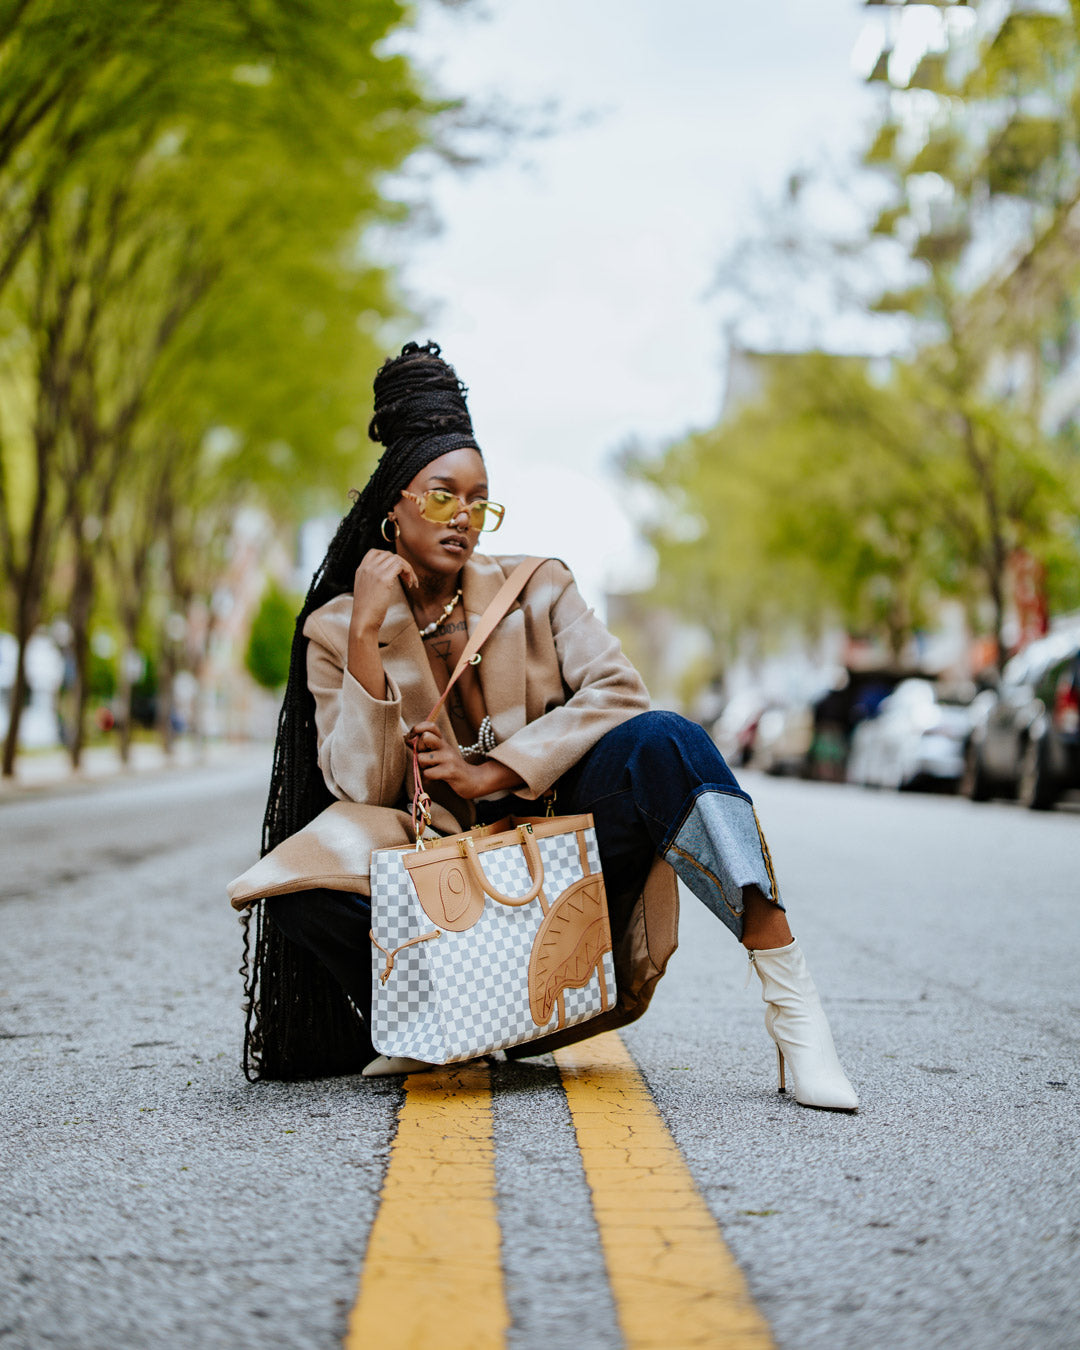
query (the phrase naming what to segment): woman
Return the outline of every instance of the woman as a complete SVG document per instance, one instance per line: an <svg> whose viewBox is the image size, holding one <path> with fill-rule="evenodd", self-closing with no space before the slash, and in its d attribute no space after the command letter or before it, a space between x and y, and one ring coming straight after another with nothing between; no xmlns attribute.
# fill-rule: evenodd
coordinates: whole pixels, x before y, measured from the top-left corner
<svg viewBox="0 0 1080 1350"><path fill-rule="evenodd" d="M617 642L583 601L567 568L555 558L544 561L485 646L480 664L462 676L438 721L424 720L448 679L476 619L519 559L476 555L480 533L498 528L504 508L490 500L486 466L474 437L462 385L435 345L408 344L377 373L370 435L385 446L379 465L342 524L313 583L298 623L264 829L264 853L292 835L335 798L368 804L373 846L405 842L406 768L415 745L436 829L449 834L511 814L536 814L538 798L554 799L559 815L592 812L616 933L661 857L744 944L763 985L767 1027L802 1105L854 1112L858 1100L837 1059L824 1013L779 898L752 804L703 730L672 713L649 712L647 691ZM402 1073L426 1066L375 1055L362 1017L370 1008L370 910L366 895L322 890L274 896L259 905L254 948L244 967L249 997L245 1067L260 1077L299 1077L331 1072Z"/></svg>

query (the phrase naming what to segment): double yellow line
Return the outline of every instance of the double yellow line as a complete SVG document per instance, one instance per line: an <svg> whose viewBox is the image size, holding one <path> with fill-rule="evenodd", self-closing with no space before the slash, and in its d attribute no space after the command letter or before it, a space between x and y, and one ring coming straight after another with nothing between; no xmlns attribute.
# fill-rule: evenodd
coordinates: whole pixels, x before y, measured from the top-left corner
<svg viewBox="0 0 1080 1350"><path fill-rule="evenodd" d="M736 1350L766 1350L774 1342L640 1074L617 1034L610 1033L556 1053L592 1200L623 1342L627 1348L708 1346ZM502 1350L510 1323L501 1273L490 1077L487 1067L470 1065L410 1077L375 1223L371 1231L358 1299L350 1315L345 1350Z"/></svg>

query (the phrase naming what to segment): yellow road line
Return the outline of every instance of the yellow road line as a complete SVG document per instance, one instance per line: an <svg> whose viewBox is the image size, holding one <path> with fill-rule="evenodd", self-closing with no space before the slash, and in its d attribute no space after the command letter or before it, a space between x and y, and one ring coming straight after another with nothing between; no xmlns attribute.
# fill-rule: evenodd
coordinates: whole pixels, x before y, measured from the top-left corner
<svg viewBox="0 0 1080 1350"><path fill-rule="evenodd" d="M345 1350L424 1350L502 1350L509 1321L501 1275L500 1236L496 1206L490 1075L487 1065L467 1065L409 1077L377 1215L371 1231L357 1302L352 1310L344 1342Z"/></svg>
<svg viewBox="0 0 1080 1350"><path fill-rule="evenodd" d="M768 1325L757 1309L744 1280L622 1040L613 1032L555 1052L573 1119L603 1247L612 1292L626 1349L708 1346L721 1350L763 1350L774 1345Z"/></svg>

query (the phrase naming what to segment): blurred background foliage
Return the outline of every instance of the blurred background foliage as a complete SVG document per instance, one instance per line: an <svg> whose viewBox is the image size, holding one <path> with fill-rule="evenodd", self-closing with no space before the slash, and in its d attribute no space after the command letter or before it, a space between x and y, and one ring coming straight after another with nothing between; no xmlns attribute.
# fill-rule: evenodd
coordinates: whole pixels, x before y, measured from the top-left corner
<svg viewBox="0 0 1080 1350"><path fill-rule="evenodd" d="M426 222L425 200L407 176L423 155L466 169L524 130L514 114L435 92L395 41L412 18L400 0L109 0L0 0L0 622L17 650L2 770L12 774L27 691L26 649L47 624L65 653L64 734L76 766L83 751L91 699L109 698L126 758L136 697L154 686L157 723L167 742L176 724L172 694L181 673L203 682L228 625L230 661L273 690L288 637L283 586L262 593L274 539L291 542L279 579L288 585L297 528L364 480L374 457L366 433L371 373L413 320L378 236ZM1033 559L1051 612L1080 607L1080 393L1080 4L936 5L938 35L909 70L889 44L913 5L881 3L883 43L868 77L881 99L858 166L839 175L799 172L719 266L715 291L726 309L730 354L726 403L716 422L660 448L623 450L617 472L648 502L643 529L659 563L651 601L708 636L677 678L684 706L747 646L832 629L875 640L895 664L948 600L963 606L971 634L987 634L1000 663L1008 653L1014 560ZM823 229L808 204L823 191L847 198L849 227ZM842 341L813 318L858 316ZM251 518L273 534L249 549Z"/></svg>
<svg viewBox="0 0 1080 1350"><path fill-rule="evenodd" d="M254 615L245 657L245 665L254 680L262 687L271 691L282 690L287 680L295 618L302 602L302 597L287 595L277 583L272 581L268 586Z"/></svg>
<svg viewBox="0 0 1080 1350"><path fill-rule="evenodd" d="M386 325L407 310L388 270L373 259L367 238L374 226L405 223L411 211L386 185L419 147L455 157L454 129L469 122L462 102L433 97L409 62L385 42L409 17L398 0L221 0L177 5L170 0L4 0L0 7L0 567L4 600L0 622L19 642L3 770L11 774L26 689L25 646L38 625L56 613L66 616L72 674L70 745L76 765L82 749L88 694L102 679L91 659L91 624L103 618L120 632L123 650L151 652L166 678L177 660L199 665L175 626L198 600L207 608L227 561L240 508L261 503L284 528L326 505L328 491L364 476L373 449L365 436L371 373L385 354ZM134 662L119 660L121 723L128 725Z"/></svg>
<svg viewBox="0 0 1080 1350"><path fill-rule="evenodd" d="M620 456L623 475L652 489L647 532L659 558L655 600L708 631L722 668L746 639L815 631L829 621L881 641L895 661L944 596L964 603L972 632L991 635L1001 662L1008 653L1009 567L1019 553L1038 559L1051 612L1080 606L1080 464L1074 399L1059 411L1076 361L1080 237L1080 5L1012 6L996 28L956 22L943 5L939 41L908 76L897 79L887 36L869 79L882 87L881 117L867 134L861 170L841 185L857 206L859 225L841 235L823 233L801 207L814 188L813 175L795 176L721 268L718 289L728 302L730 345L758 360L762 374L751 397L729 395L718 422L653 454L635 448ZM827 286L835 309L876 316L889 332L885 357L853 356L798 338L799 351L787 350L807 277Z"/></svg>

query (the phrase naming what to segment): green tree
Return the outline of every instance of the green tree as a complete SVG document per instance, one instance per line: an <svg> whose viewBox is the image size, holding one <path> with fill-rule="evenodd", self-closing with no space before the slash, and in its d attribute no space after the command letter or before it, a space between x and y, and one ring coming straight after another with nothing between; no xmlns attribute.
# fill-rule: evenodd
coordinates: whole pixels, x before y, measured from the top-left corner
<svg viewBox="0 0 1080 1350"><path fill-rule="evenodd" d="M923 120L904 117L908 91L894 91L864 161L889 184L889 197L874 226L875 238L892 240L910 263L907 283L879 295L877 309L911 317L917 354L900 368L903 387L930 414L937 451L932 482L947 498L955 548L973 588L988 598L1001 661L1010 559L1018 547L1055 559L1070 548L1061 531L1060 508L1077 509L1077 458L1067 438L1044 420L1046 388L1061 370L1053 349L1064 325L1075 334L1074 301L1080 274L1072 212L1080 199L1079 45L1075 14L1008 13L977 47L925 58L908 85L932 112ZM1055 566L1055 584L1065 580Z"/></svg>
<svg viewBox="0 0 1080 1350"><path fill-rule="evenodd" d="M737 249L720 274L733 328L818 340L791 297L811 278L816 292L830 291L832 310L867 305L892 327L895 354L885 372L869 362L812 352L770 359L771 374L758 399L728 420L669 448L656 464L637 458L628 470L652 482L667 506L652 534L660 559L660 593L666 602L704 624L727 649L746 631L767 632L832 615L858 631L877 631L896 654L942 593L962 599L976 628L988 620L1003 661L1009 566L1018 548L1046 561L1051 606L1080 601L1080 465L1074 433L1047 418L1047 391L1076 347L1080 230L1072 216L1080 197L1080 54L1075 17L1016 12L969 52L929 52L904 90L887 89L883 115L863 158L880 190L875 216L843 238L821 234L800 210L812 180L796 174L765 228Z"/></svg>
<svg viewBox="0 0 1080 1350"><path fill-rule="evenodd" d="M665 503L649 535L658 556L658 598L707 629L718 651L730 657L749 632L767 639L797 624L812 631L828 620L840 621L852 630L880 636L897 655L924 612L923 582L941 546L937 534L926 528L920 472L893 445L906 445L913 418L894 388L873 382L864 361L817 352L774 357L761 397L718 426L675 444L658 460L642 458L625 466L634 476L649 482Z"/></svg>
<svg viewBox="0 0 1080 1350"><path fill-rule="evenodd" d="M299 602L297 598L287 596L276 583L272 582L265 591L253 620L245 657L246 669L261 687L273 691L283 687L288 677L291 648Z"/></svg>
<svg viewBox="0 0 1080 1350"><path fill-rule="evenodd" d="M102 558L109 560L127 639L133 646L146 596L151 542L169 542L158 576L173 584L184 570L176 555L183 539L205 541L205 531L183 521L197 499L221 528L239 499L260 495L288 518L312 503L361 439L366 385L382 322L402 309L389 275L369 260L365 234L374 223L402 221L407 211L389 192L386 177L432 136L446 106L428 97L404 57L384 54L378 44L408 16L397 0L292 4L149 5L83 6L67 0L10 0L0 10L0 564L12 597L9 619L22 650L41 617L59 547L65 562L78 677L76 729L82 726L89 632ZM25 676L21 654L2 771L13 772ZM213 454L206 435L215 427L230 428L227 453Z"/></svg>

